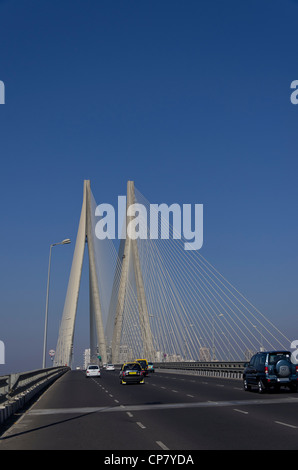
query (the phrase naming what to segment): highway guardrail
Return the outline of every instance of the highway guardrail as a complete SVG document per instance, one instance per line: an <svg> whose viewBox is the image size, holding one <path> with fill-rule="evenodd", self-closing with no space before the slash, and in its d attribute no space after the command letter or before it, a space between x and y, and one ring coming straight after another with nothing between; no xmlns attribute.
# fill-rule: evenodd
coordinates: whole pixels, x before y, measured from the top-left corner
<svg viewBox="0 0 298 470"><path fill-rule="evenodd" d="M51 368L35 370L2 376L0 376L0 424L19 409L25 405L31 398L70 369L69 367L51 367Z"/></svg>
<svg viewBox="0 0 298 470"><path fill-rule="evenodd" d="M161 371L164 370L170 370L175 371L181 373L192 373L196 375L206 376L213 377L228 378L241 379L243 371L245 366L245 362L222 362L218 361L202 362L166 362L154 363L154 368Z"/></svg>

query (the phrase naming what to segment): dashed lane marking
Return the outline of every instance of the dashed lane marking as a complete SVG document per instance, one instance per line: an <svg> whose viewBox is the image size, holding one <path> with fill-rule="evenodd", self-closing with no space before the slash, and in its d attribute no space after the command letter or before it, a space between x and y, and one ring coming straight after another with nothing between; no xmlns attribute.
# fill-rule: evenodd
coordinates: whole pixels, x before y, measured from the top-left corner
<svg viewBox="0 0 298 470"><path fill-rule="evenodd" d="M142 429L146 429L146 425L145 427L141 422L136 422L137 425Z"/></svg>
<svg viewBox="0 0 298 470"><path fill-rule="evenodd" d="M241 410L237 409L234 409L234 411L244 414L248 414L248 412L246 411Z"/></svg>
<svg viewBox="0 0 298 470"><path fill-rule="evenodd" d="M161 441L156 441L157 444L164 450L169 450L169 448Z"/></svg>
<svg viewBox="0 0 298 470"><path fill-rule="evenodd" d="M283 422L275 421L276 424L278 424L288 427L296 429L298 428L297 426L291 425Z"/></svg>

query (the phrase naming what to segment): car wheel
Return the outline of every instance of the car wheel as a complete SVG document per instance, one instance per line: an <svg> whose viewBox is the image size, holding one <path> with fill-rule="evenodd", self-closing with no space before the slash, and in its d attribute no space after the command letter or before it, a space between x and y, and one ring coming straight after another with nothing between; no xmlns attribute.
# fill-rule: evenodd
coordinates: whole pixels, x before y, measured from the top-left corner
<svg viewBox="0 0 298 470"><path fill-rule="evenodd" d="M243 381L243 386L245 391L250 391L251 389L251 388L248 384L247 380L245 378Z"/></svg>

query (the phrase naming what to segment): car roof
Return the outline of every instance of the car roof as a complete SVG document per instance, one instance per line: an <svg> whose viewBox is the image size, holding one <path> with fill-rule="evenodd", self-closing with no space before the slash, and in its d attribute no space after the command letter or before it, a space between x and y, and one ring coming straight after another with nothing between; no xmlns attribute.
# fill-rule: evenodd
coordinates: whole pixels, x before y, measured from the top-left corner
<svg viewBox="0 0 298 470"><path fill-rule="evenodd" d="M293 354L290 351L286 350L273 350L269 351L260 351L256 354Z"/></svg>

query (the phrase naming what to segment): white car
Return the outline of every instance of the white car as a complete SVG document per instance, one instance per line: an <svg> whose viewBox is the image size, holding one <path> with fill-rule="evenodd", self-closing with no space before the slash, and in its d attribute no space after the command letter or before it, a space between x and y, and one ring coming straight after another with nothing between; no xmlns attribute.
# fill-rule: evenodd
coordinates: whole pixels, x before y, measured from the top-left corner
<svg viewBox="0 0 298 470"><path fill-rule="evenodd" d="M115 368L113 364L107 364L106 369L107 370L115 370Z"/></svg>
<svg viewBox="0 0 298 470"><path fill-rule="evenodd" d="M86 370L86 377L90 377L92 376L99 377L101 376L100 371L100 369L98 365L92 365L92 364L88 366Z"/></svg>

